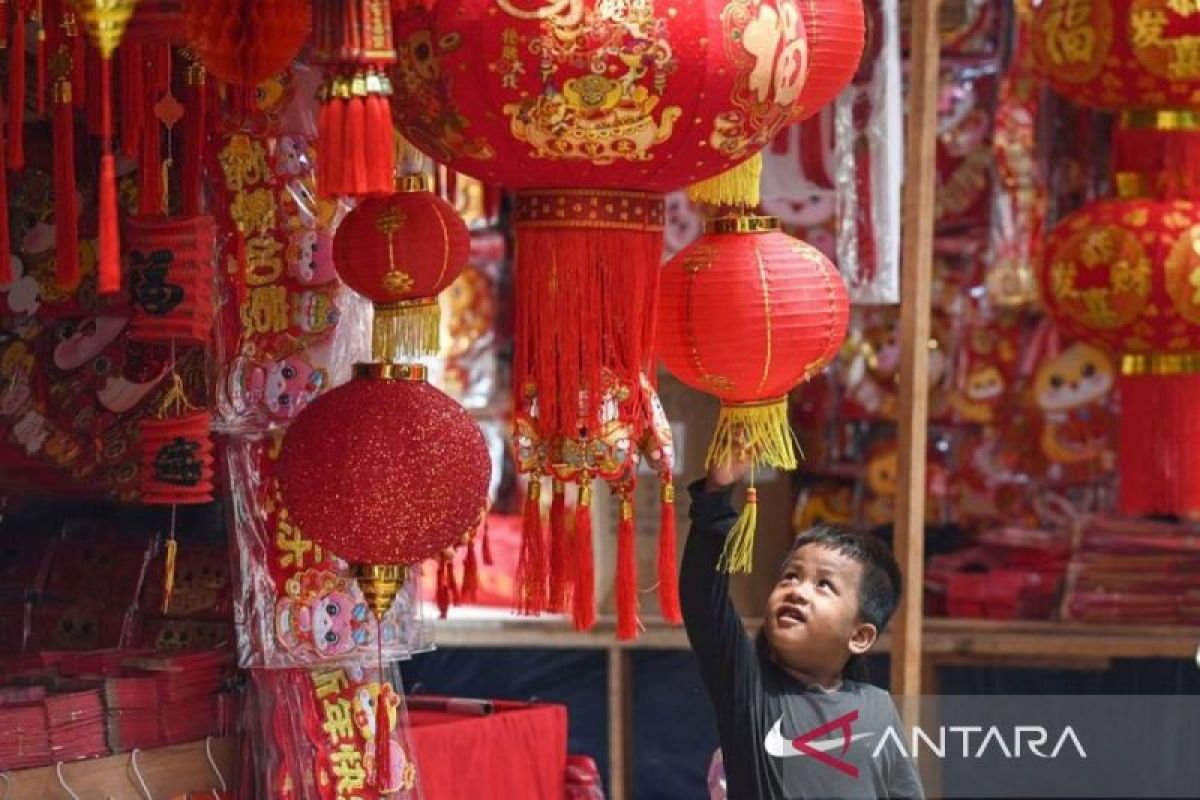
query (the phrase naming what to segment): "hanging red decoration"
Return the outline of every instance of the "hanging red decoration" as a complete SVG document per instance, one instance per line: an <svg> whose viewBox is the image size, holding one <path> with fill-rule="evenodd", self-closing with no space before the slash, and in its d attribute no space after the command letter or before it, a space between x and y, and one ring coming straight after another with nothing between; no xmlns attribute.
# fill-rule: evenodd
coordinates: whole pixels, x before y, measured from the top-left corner
<svg viewBox="0 0 1200 800"><path fill-rule="evenodd" d="M70 37L74 37L75 19L73 10L63 10L56 25L51 26L54 53L50 67L54 77L52 88L52 117L54 160L53 167L53 181L55 204L55 235L56 283L61 290L71 292L78 286L81 276L78 234L78 219L79 213L75 170L75 130L73 92L73 48Z"/></svg>
<svg viewBox="0 0 1200 800"><path fill-rule="evenodd" d="M835 356L845 337L849 311L848 297L841 275L823 254L808 244L780 232L777 219L766 217L735 217L708 221L705 234L665 265L661 281L657 351L667 369L687 385L721 398L722 410L708 454L709 465L725 462L739 454L782 469L794 469L797 464L795 441L788 422L786 397L791 389L823 368ZM757 498L752 484L741 517L727 542L721 565L729 571L751 571Z"/></svg>
<svg viewBox="0 0 1200 800"><path fill-rule="evenodd" d="M1040 276L1044 304L1059 326L1069 334L1109 350L1122 358L1118 385L1121 401L1118 453L1121 511L1128 514L1174 514L1200 518L1200 409L1195 402L1200 386L1200 313L1193 277L1200 268L1200 204L1194 201L1129 198L1092 203L1063 220L1047 239Z"/></svg>
<svg viewBox="0 0 1200 800"><path fill-rule="evenodd" d="M189 218L140 217L129 220L127 227L127 253L132 313L129 325L131 340L206 346L211 340L216 307L214 294L215 224L212 217L200 216Z"/></svg>
<svg viewBox="0 0 1200 800"><path fill-rule="evenodd" d="M310 404L295 420L285 436L280 463L280 478L284 501L293 519L312 541L350 562L364 594L377 613L385 613L403 579L403 567L435 557L474 532L486 507L491 464L481 431L463 408L426 382L423 366L385 363L356 365L354 379Z"/></svg>
<svg viewBox="0 0 1200 800"><path fill-rule="evenodd" d="M342 281L371 301L375 306L374 358L391 361L401 351L408 358L437 354L440 315L436 296L456 279L469 258L470 238L465 224L451 205L428 190L428 180L420 175L401 180L397 193L364 199L340 224L334 240L334 262Z"/></svg>
<svg viewBox="0 0 1200 800"><path fill-rule="evenodd" d="M318 155L318 191L323 196L384 194L392 191L395 168L395 138L389 101L392 90L386 68L396 61L389 0L328 0L318 4L314 24L313 49L316 60L325 66L325 83L322 89L317 141Z"/></svg>
<svg viewBox="0 0 1200 800"><path fill-rule="evenodd" d="M9 136L7 142L7 167L16 171L23 170L25 161L23 142L23 134L26 99L26 75L27 45L26 20L32 4L29 0L14 0L13 5L12 35L9 44L8 85L8 118Z"/></svg>
<svg viewBox="0 0 1200 800"><path fill-rule="evenodd" d="M120 237L113 139L112 100L112 59L134 10L137 0L76 0L76 6L94 46L101 56L101 126L102 150L98 189L99 227L98 290L100 294L116 293L120 287Z"/></svg>
<svg viewBox="0 0 1200 800"><path fill-rule="evenodd" d="M307 40L311 29L311 0L188 0L185 6L187 38L193 50L209 72L222 81L237 86L252 87L283 71L293 60Z"/></svg>
<svg viewBox="0 0 1200 800"><path fill-rule="evenodd" d="M794 119L798 121L810 118L835 99L850 82L859 67L865 43L865 18L862 0L801 0L799 7L803 16L809 44L809 74L797 104Z"/></svg>
<svg viewBox="0 0 1200 800"><path fill-rule="evenodd" d="M203 504L213 500L213 444L211 438L211 415L207 412L192 409L160 418L147 418L139 423L142 457L140 488L142 503L162 505Z"/></svg>

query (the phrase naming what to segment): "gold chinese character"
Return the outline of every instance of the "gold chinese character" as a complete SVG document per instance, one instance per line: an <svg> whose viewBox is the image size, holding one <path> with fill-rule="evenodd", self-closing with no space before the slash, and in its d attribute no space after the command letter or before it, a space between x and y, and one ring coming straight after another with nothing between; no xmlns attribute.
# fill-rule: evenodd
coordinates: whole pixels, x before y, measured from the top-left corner
<svg viewBox="0 0 1200 800"><path fill-rule="evenodd" d="M311 674L317 698L323 699L341 692L348 686L348 680L344 669L335 668L329 669L314 670Z"/></svg>
<svg viewBox="0 0 1200 800"><path fill-rule="evenodd" d="M234 192L241 192L247 187L264 182L271 171L267 162L265 149L262 142L252 140L246 135L240 134L232 137L229 142L221 151L218 158L225 180L226 188Z"/></svg>
<svg viewBox="0 0 1200 800"><path fill-rule="evenodd" d="M259 233L267 233L274 226L276 217L276 199L268 188L260 188L247 192L240 192L235 195L230 205L229 214L241 233L248 236Z"/></svg>
<svg viewBox="0 0 1200 800"><path fill-rule="evenodd" d="M294 566L297 570L305 568L306 556L315 549L314 543L304 538L299 529L290 523L287 510L283 509L280 513L277 524L276 547L280 551L279 560L279 565L285 568Z"/></svg>
<svg viewBox="0 0 1200 800"><path fill-rule="evenodd" d="M260 286L273 283L281 276L283 269L283 260L281 254L284 245L274 238L267 236L257 236L247 240L246 247L245 282L250 286Z"/></svg>
<svg viewBox="0 0 1200 800"><path fill-rule="evenodd" d="M289 322L288 309L288 298L286 288L282 286L252 287L249 296L241 307L241 318L243 326L248 332L259 333L279 333L287 330Z"/></svg>
<svg viewBox="0 0 1200 800"><path fill-rule="evenodd" d="M331 743L337 744L344 740L352 740L354 733L349 699L341 698L333 702L325 700L323 705L325 719L323 728Z"/></svg>
<svg viewBox="0 0 1200 800"><path fill-rule="evenodd" d="M366 772L362 762L362 754L352 745L342 745L329 755L332 763L332 772L337 779L336 784L336 791L341 794L364 788L365 784Z"/></svg>

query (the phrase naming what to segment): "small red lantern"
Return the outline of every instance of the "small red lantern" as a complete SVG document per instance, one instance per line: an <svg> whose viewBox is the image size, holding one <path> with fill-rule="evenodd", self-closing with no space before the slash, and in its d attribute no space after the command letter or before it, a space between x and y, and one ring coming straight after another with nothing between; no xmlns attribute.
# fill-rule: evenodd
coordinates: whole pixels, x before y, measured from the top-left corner
<svg viewBox="0 0 1200 800"><path fill-rule="evenodd" d="M800 9L803 16L809 44L809 74L793 115L795 120L800 121L810 118L835 99L850 82L859 67L865 43L865 27L864 8L861 0L801 0Z"/></svg>
<svg viewBox="0 0 1200 800"><path fill-rule="evenodd" d="M1119 383L1121 407L1118 449L1120 480L1119 508L1126 514L1176 514L1200 518L1200 411L1196 401L1200 388L1200 303L1195 276L1200 275L1200 202L1133 198L1094 202L1063 220L1047 239L1040 277L1045 305L1063 330L1122 357Z"/></svg>
<svg viewBox="0 0 1200 800"><path fill-rule="evenodd" d="M311 3L307 0L188 0L185 10L188 41L205 67L220 80L236 86L254 86L285 70L305 43L311 30Z"/></svg>
<svg viewBox="0 0 1200 800"><path fill-rule="evenodd" d="M841 276L831 262L813 246L779 232L779 221L769 217L737 217L709 220L704 235L665 265L660 283L657 352L667 369L688 385L721 398L722 410L708 454L709 465L728 461L742 452L758 463L791 470L797 466L796 450L787 415L787 392L823 368L839 350L845 336L849 312L848 296ZM756 496L752 487L739 522L729 539L721 564L729 571L750 571L756 515Z"/></svg>
<svg viewBox="0 0 1200 800"><path fill-rule="evenodd" d="M387 196L366 198L341 222L334 240L334 263L343 282L370 300L375 306L374 357L381 360L395 359L398 350L409 358L438 353L439 315L437 295L456 279L469 258L470 238L465 223L450 204L429 190L426 178L415 176L401 180L402 191Z"/></svg>
<svg viewBox="0 0 1200 800"><path fill-rule="evenodd" d="M127 225L128 259L131 283L132 316L130 322L131 338L137 341L205 345L210 341L215 313L214 288L215 226L211 216L186 218L135 217Z"/></svg>
<svg viewBox="0 0 1200 800"><path fill-rule="evenodd" d="M142 420L139 425L142 454L141 477L141 501L146 504L167 505L209 503L213 498L213 444L211 438L211 415L207 412L194 410L179 416Z"/></svg>
<svg viewBox="0 0 1200 800"><path fill-rule="evenodd" d="M460 405L427 383L423 366L384 363L356 365L354 379L317 399L296 418L285 436L280 463L281 489L289 512L308 538L348 561L368 601L379 616L387 612L403 580L403 567L437 556L445 549L460 544L479 524L486 505L492 464L480 429Z"/></svg>

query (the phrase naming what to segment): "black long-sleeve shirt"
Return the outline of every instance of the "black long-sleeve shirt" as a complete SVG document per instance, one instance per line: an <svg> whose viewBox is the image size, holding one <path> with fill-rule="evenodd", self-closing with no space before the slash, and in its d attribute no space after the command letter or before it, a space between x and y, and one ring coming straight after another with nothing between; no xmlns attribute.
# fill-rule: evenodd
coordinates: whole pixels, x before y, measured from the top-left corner
<svg viewBox="0 0 1200 800"><path fill-rule="evenodd" d="M729 577L717 568L724 542L738 515L731 502L731 489L706 493L702 480L690 486L692 525L683 556L680 587L682 608L688 637L715 709L730 800L789 800L804 798L924 797L914 765L894 747L886 746L888 727L905 742L904 730L889 695L875 686L846 680L836 692L804 685L774 665L765 649L751 641L729 597Z"/></svg>

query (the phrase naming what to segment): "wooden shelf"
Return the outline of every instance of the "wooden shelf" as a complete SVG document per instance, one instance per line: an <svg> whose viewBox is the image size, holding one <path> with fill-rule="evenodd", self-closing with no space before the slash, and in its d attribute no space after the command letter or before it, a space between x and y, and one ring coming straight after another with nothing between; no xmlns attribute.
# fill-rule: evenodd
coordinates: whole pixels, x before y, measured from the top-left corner
<svg viewBox="0 0 1200 800"><path fill-rule="evenodd" d="M220 787L205 754L205 741L194 742L138 752L138 767L153 797L172 797L188 793L209 791ZM66 782L79 797L87 799L101 797L111 800L146 800L136 781L129 752L105 757L64 763L61 769ZM54 766L7 773L10 784L4 797L21 798L65 798L69 796L60 784ZM235 786L238 743L235 737L212 738L211 749L213 758L231 789Z"/></svg>
<svg viewBox="0 0 1200 800"><path fill-rule="evenodd" d="M933 618L925 620L923 653L928 656L980 656L1001 659L1020 658L1069 661L1120 658L1194 658L1200 639L1200 628L1157 626L1119 626L1064 622L1039 622ZM593 631L584 633L572 630L566 621L554 618L528 619L516 618L498 621L450 620L439 623L434 631L437 644L443 647L503 648L646 649L686 649L688 645L684 629L649 620L639 639L629 642L617 642L613 618L601 618ZM886 634L878 646L885 651L891 646ZM747 619L747 626L755 630L759 621Z"/></svg>

